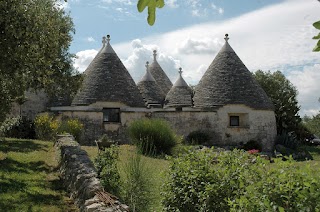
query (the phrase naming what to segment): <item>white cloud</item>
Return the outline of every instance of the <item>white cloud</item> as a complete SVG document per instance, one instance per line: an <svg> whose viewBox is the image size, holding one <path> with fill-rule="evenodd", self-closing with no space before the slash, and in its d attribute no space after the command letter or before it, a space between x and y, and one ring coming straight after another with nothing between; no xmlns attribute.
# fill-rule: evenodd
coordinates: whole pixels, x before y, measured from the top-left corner
<svg viewBox="0 0 320 212"><path fill-rule="evenodd" d="M172 78L176 75L177 71L176 71L180 64L179 61L174 59L173 57L163 53L157 45L149 45L143 44L141 40L137 39L131 42L132 53L125 59L122 61L136 82L138 82L144 74L145 72L145 66L146 62L152 63L153 59L153 50L157 50L157 60L163 69L167 74L170 78Z"/></svg>
<svg viewBox="0 0 320 212"><path fill-rule="evenodd" d="M166 0L165 3L165 5L171 8L178 8L179 6L177 2L177 0Z"/></svg>
<svg viewBox="0 0 320 212"><path fill-rule="evenodd" d="M298 98L298 102L303 106L301 111L299 113L303 115L306 114L310 115L314 115L320 112L320 104L318 100L320 96L320 64L316 64L316 65L304 67L302 71L292 71L288 73L287 77L298 90L299 91Z"/></svg>
<svg viewBox="0 0 320 212"><path fill-rule="evenodd" d="M81 51L76 54L76 58L74 62L74 67L78 69L79 72L84 72L94 58L98 52L97 50L91 49L92 50L87 50Z"/></svg>
<svg viewBox="0 0 320 212"><path fill-rule="evenodd" d="M285 72L288 77L299 90L299 98L302 108L301 113L310 113L319 109L319 104L317 101L320 94L317 94L320 89L313 80L303 85L299 77L310 77L318 79L318 75L311 75L316 73L316 64L320 64L320 60L319 53L311 52L316 42L311 39L318 32L312 27L312 23L319 19L319 13L320 5L317 1L291 0L275 5L271 6L231 19L224 21L206 23L180 29L159 35L142 38L133 42L129 42L113 45L120 58L123 58L124 63L136 80L140 78L144 73L146 60L151 60L153 48L159 49L160 53L158 61L174 82L177 69L181 63L187 83L196 84L202 76L206 67L208 67L214 58L216 52L220 50L223 40L224 34L228 32L230 38L229 42L238 55L251 72L260 69L265 71L269 70L273 71L278 70ZM192 5L199 5L196 0L188 1Z"/></svg>
<svg viewBox="0 0 320 212"><path fill-rule="evenodd" d="M90 36L91 37L87 37L86 40L89 42L95 42L95 39L94 38Z"/></svg>
<svg viewBox="0 0 320 212"><path fill-rule="evenodd" d="M200 17L201 15L199 10L197 9L195 9L191 11L192 16L196 17Z"/></svg>
<svg viewBox="0 0 320 212"><path fill-rule="evenodd" d="M218 12L219 14L223 14L224 13L224 9L215 5L214 3L211 3L211 8L215 11L213 12Z"/></svg>
<svg viewBox="0 0 320 212"><path fill-rule="evenodd" d="M130 0L102 0L103 3L112 4L112 3L116 3L124 5L133 5L133 2Z"/></svg>
<svg viewBox="0 0 320 212"><path fill-rule="evenodd" d="M177 52L177 54L209 54L214 55L212 54L216 53L217 49L221 47L223 43L217 39L218 38L213 39L209 37L199 39L187 38L181 42L176 50Z"/></svg>
<svg viewBox="0 0 320 212"><path fill-rule="evenodd" d="M219 8L218 11L219 14L223 14L224 13L224 9L223 8Z"/></svg>

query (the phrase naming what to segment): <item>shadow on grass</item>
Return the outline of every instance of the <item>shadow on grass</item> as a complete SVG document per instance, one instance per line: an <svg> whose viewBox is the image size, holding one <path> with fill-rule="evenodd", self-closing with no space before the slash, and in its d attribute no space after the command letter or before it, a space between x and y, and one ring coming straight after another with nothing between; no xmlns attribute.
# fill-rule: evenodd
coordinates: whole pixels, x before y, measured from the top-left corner
<svg viewBox="0 0 320 212"><path fill-rule="evenodd" d="M62 199L61 195L55 194L57 195L49 194L37 193L35 194L28 192L27 191L26 196L27 194L26 201L31 202L38 205L40 204L47 205L55 205L60 202L62 201Z"/></svg>
<svg viewBox="0 0 320 212"><path fill-rule="evenodd" d="M5 158L4 160L0 160L0 163L1 171L10 172L26 173L37 172L46 172L48 173L51 169L52 171L52 167L48 166L44 161L40 161L34 162L24 163L14 160L10 158Z"/></svg>
<svg viewBox="0 0 320 212"><path fill-rule="evenodd" d="M5 153L12 151L10 152L21 152L26 153L35 151L44 150L46 149L47 145L38 144L36 143L32 140L19 140L21 139L14 140L10 139L10 140L5 139L0 141L0 151L1 151Z"/></svg>
<svg viewBox="0 0 320 212"><path fill-rule="evenodd" d="M66 205L64 204L62 196L59 194L53 195L55 194L35 193L26 192L9 201L0 201L0 207L1 211L7 211L5 212L12 211L46 211L45 208L55 206L55 212L57 208L58 210L56 211L69 211L66 207Z"/></svg>
<svg viewBox="0 0 320 212"><path fill-rule="evenodd" d="M14 180L12 179L0 179L0 194L3 193L10 191L17 191L24 190L26 188L27 184L23 182ZM1 210L1 206L0 208Z"/></svg>

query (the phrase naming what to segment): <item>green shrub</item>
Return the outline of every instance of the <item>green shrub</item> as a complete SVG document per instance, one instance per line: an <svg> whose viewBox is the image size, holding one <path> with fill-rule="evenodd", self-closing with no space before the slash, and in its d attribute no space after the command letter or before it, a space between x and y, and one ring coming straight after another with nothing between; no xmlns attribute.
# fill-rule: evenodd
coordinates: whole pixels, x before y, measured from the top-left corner
<svg viewBox="0 0 320 212"><path fill-rule="evenodd" d="M113 145L109 148L105 148L104 151L100 151L97 157L95 158L94 163L97 170L97 173L105 190L117 196L121 195L120 194L120 177L117 165L117 163L119 156L119 148L117 145Z"/></svg>
<svg viewBox="0 0 320 212"><path fill-rule="evenodd" d="M277 134L276 140L276 144L279 144L291 149L297 149L299 147L300 143L295 134L292 131L291 133L283 132L282 134L278 135Z"/></svg>
<svg viewBox="0 0 320 212"><path fill-rule="evenodd" d="M276 159L273 165L267 160L249 154L241 150L237 150L220 152L216 152L212 149L207 149L188 153L178 158L173 158L171 162L170 169L166 181L163 186L162 194L165 211L274 211L317 211L320 207L320 203L316 199L320 197L320 176L315 174L317 172L309 167L301 166L295 166L292 159L285 162L280 159Z"/></svg>
<svg viewBox="0 0 320 212"><path fill-rule="evenodd" d="M46 113L44 114L38 115L35 119L35 130L37 138L43 140L54 140L59 126L59 122L53 118L55 117Z"/></svg>
<svg viewBox="0 0 320 212"><path fill-rule="evenodd" d="M75 139L78 140L80 139L82 132L84 126L83 125L78 119L69 119L69 118L60 122L59 126L57 130L57 133L60 134L68 133L74 136Z"/></svg>
<svg viewBox="0 0 320 212"><path fill-rule="evenodd" d="M186 144L197 145L208 144L208 143L210 140L210 135L206 132L201 130L197 130L190 133L189 134L186 138L185 142Z"/></svg>
<svg viewBox="0 0 320 212"><path fill-rule="evenodd" d="M4 122L1 124L0 129L0 134L5 137L19 138L26 139L34 139L35 137L35 130L33 121L25 117L19 117L10 118L6 118Z"/></svg>
<svg viewBox="0 0 320 212"><path fill-rule="evenodd" d="M142 154L150 155L164 153L168 154L170 150L176 143L177 138L176 136L168 124L164 120L156 119L143 119L132 122L129 128L129 135L132 141L137 147Z"/></svg>
<svg viewBox="0 0 320 212"><path fill-rule="evenodd" d="M279 160L277 160L275 165L270 167L259 164L255 170L255 175L259 176L259 180L247 186L242 195L233 200L228 201L232 212L233 211L320 211L320 205L319 201L320 195L320 178L317 171L310 168L310 166L302 166L296 165L296 162L291 158L286 162Z"/></svg>
<svg viewBox="0 0 320 212"><path fill-rule="evenodd" d="M124 181L123 192L123 198L125 203L129 205L131 211L135 212L136 211L149 211L152 200L151 190L152 184L151 185L150 175L149 171L146 166L141 159L141 154L134 154L130 159L125 165L124 170L126 178Z"/></svg>

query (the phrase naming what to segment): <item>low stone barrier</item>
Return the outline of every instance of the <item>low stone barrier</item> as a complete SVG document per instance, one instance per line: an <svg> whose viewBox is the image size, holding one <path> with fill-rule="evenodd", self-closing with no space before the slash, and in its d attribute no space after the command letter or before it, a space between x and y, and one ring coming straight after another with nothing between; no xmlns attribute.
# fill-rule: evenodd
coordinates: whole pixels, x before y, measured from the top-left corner
<svg viewBox="0 0 320 212"><path fill-rule="evenodd" d="M99 179L97 178L97 174L94 165L87 155L86 151L82 150L79 144L74 140L73 136L69 135L62 135L64 136L59 136L55 145L59 154L59 168L61 177L64 185L66 189L70 194L71 197L74 201L81 211L91 212L92 211L101 211L112 212L129 211L128 206L124 205L117 201L115 197L108 193L104 191Z"/></svg>

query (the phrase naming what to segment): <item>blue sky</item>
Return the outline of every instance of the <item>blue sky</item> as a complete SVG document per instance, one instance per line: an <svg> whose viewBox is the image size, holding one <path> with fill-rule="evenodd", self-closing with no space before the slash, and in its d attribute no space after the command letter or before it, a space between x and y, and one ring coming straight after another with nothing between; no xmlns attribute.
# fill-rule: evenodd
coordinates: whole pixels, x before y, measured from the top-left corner
<svg viewBox="0 0 320 212"><path fill-rule="evenodd" d="M141 13L136 10L136 0L67 0L66 10L70 12L76 28L76 32L73 43L71 47L71 52L76 52L88 48L99 48L100 42L92 42L101 39L101 35L108 33L113 34L113 43L117 43L166 32L193 25L213 21L221 21L242 15L243 14L270 5L281 2L283 0L218 0L214 1L210 0L167 0L164 8L157 10L157 17L156 24L152 27L147 24L146 20L147 14L147 10ZM91 41L91 45L87 44Z"/></svg>
<svg viewBox="0 0 320 212"><path fill-rule="evenodd" d="M158 49L158 61L173 82L176 80L178 68L182 66L184 79L190 84L196 85L212 61L224 42L223 38L225 33L229 33L229 42L238 55L250 71L263 70L282 71L299 91L298 99L301 106L301 115L306 114L310 115L318 113L320 109L320 104L318 100L320 96L320 53L311 52L316 42L311 39L318 31L311 26L313 22L320 20L320 2L315 0L165 0L167 6L157 10L157 19L155 25L151 27L147 24L147 10L140 14L136 8L136 0L70 0L62 6L70 13L75 25L76 31L70 50L77 55L74 66L80 71L84 71L101 47L101 38L107 34L111 34L111 44L136 82L141 78L145 71L145 62L152 59L152 53L153 49Z"/></svg>

